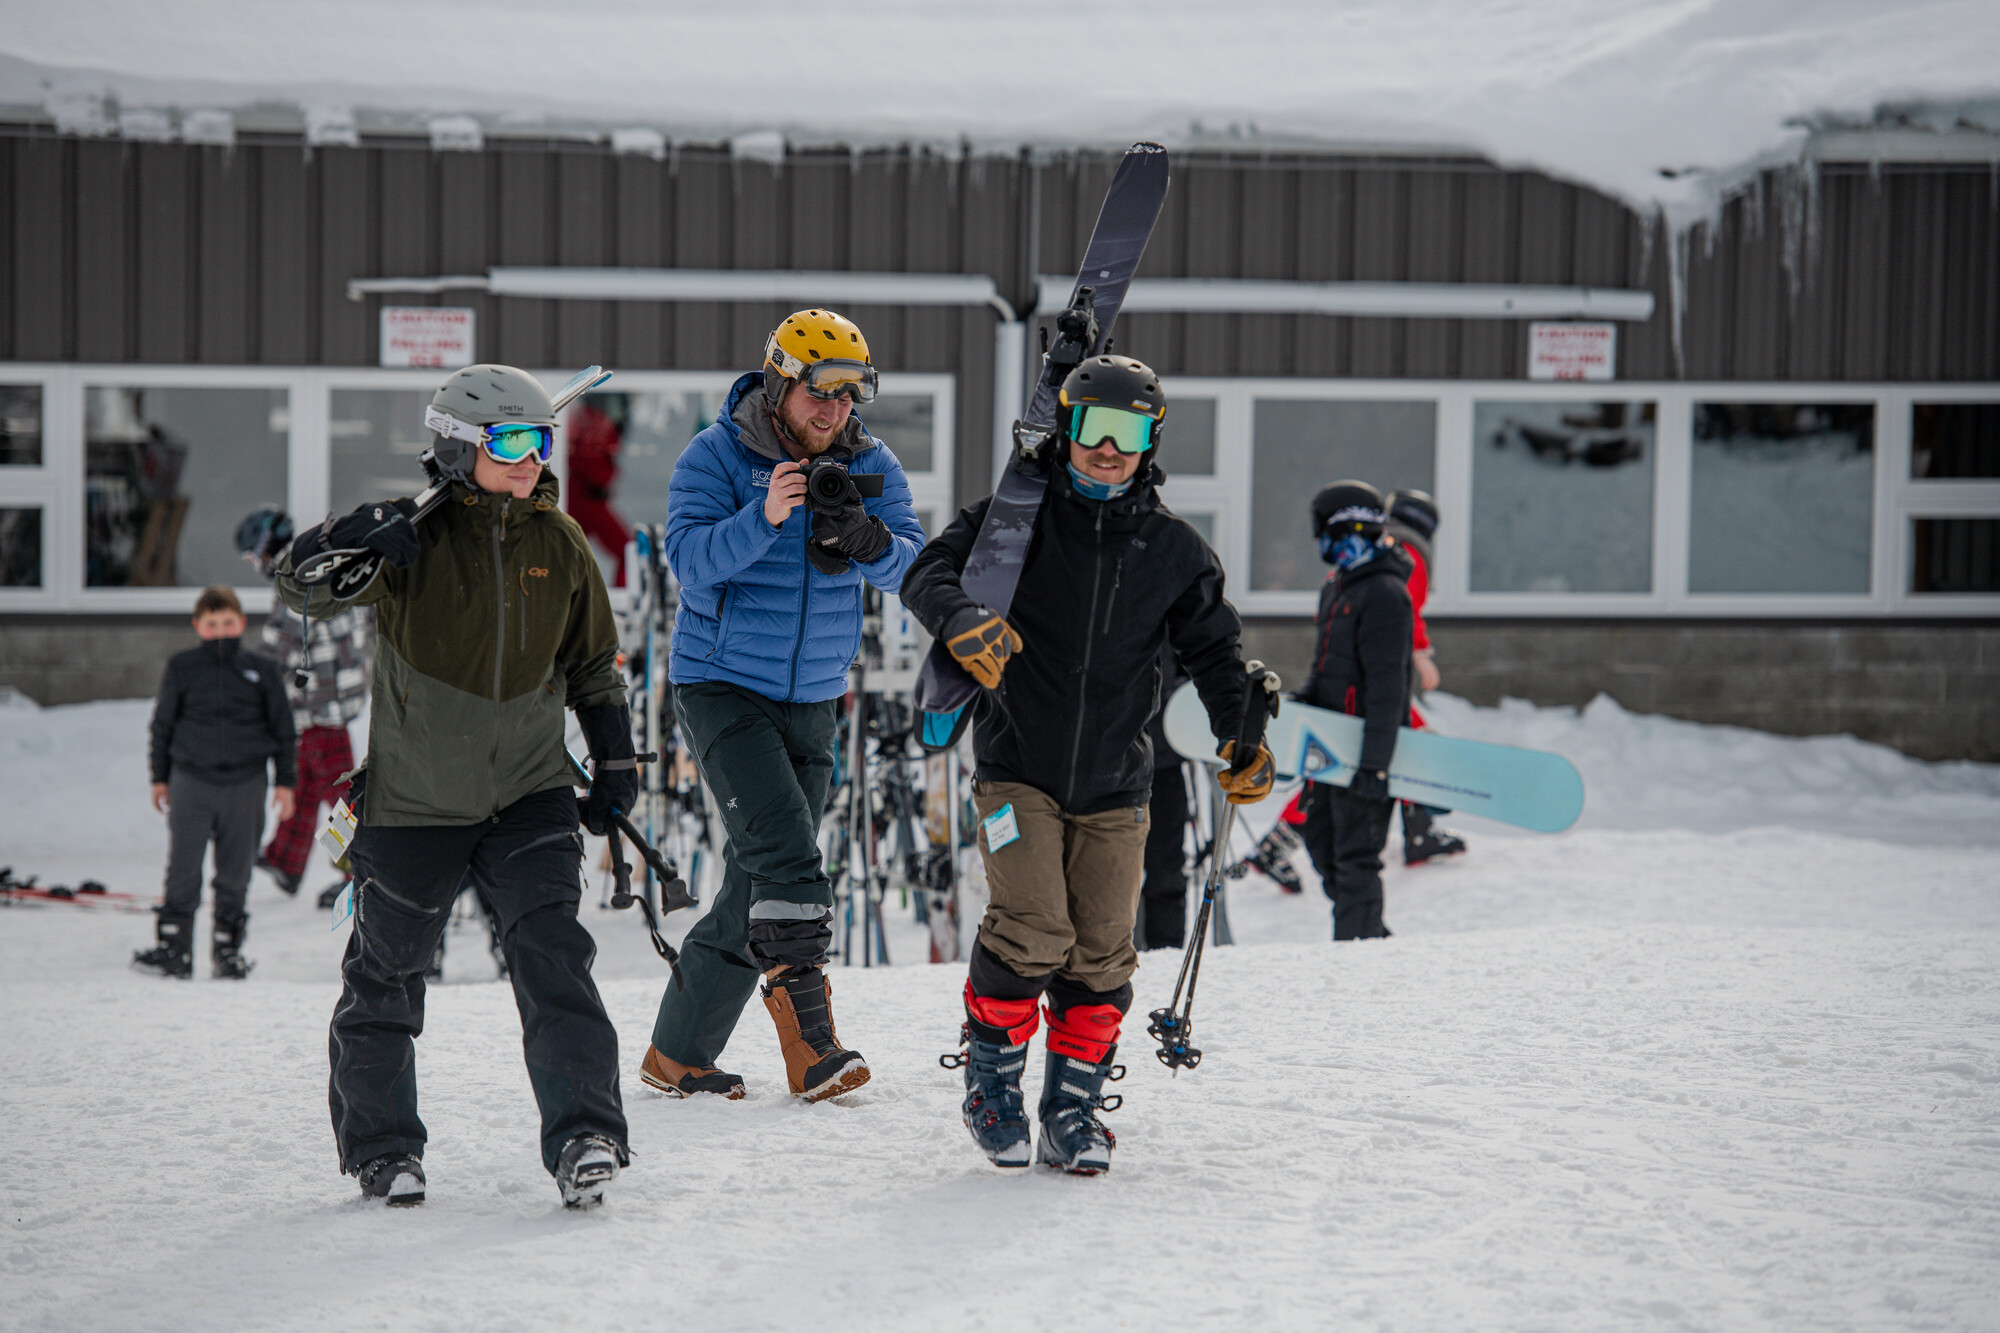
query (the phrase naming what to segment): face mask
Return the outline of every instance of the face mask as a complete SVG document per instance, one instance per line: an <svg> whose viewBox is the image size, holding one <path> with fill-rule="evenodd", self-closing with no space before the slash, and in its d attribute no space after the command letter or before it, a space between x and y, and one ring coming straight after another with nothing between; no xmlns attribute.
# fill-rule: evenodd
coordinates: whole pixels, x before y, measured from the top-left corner
<svg viewBox="0 0 2000 1333"><path fill-rule="evenodd" d="M1343 570L1351 569L1372 559L1378 549L1375 541L1358 533L1349 533L1337 538L1330 534L1322 534L1318 540L1321 557L1327 563Z"/></svg>
<svg viewBox="0 0 2000 1333"><path fill-rule="evenodd" d="M1067 465L1074 487L1079 494L1089 499L1102 501L1121 496L1130 489L1136 476L1118 484L1101 482L1089 477L1071 463Z"/></svg>

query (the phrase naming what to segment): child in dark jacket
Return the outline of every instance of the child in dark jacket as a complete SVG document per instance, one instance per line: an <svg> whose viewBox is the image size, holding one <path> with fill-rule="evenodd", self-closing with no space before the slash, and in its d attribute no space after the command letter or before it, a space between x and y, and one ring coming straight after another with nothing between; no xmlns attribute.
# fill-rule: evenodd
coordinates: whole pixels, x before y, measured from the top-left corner
<svg viewBox="0 0 2000 1333"><path fill-rule="evenodd" d="M1382 853L1395 803L1388 793L1388 773L1399 731L1409 718L1413 612L1406 584L1412 564L1395 543L1382 541L1385 518L1380 493L1364 483L1348 481L1324 488L1314 499L1313 516L1323 557L1336 568L1321 592L1313 672L1298 695L1302 702L1363 718L1364 739L1357 772L1347 787L1314 783L1303 838L1332 904L1334 940L1381 938L1391 933L1383 922Z"/></svg>
<svg viewBox="0 0 2000 1333"><path fill-rule="evenodd" d="M150 763L153 807L168 815L170 850L154 949L134 952L134 967L172 977L191 977L193 923L200 899L202 866L210 842L215 843L212 962L215 977L241 979L252 966L240 953L247 919L244 900L263 827L267 763L277 767L272 802L280 820L291 815L295 780L295 731L279 664L238 647L245 622L239 599L228 587L205 588L196 601L193 624L202 644L169 660L151 723Z"/></svg>

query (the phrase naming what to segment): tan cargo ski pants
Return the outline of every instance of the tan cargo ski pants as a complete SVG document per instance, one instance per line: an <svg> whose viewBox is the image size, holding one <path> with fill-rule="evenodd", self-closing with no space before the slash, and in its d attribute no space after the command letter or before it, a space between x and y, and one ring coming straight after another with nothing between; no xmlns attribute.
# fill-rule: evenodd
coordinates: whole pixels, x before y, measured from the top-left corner
<svg viewBox="0 0 2000 1333"><path fill-rule="evenodd" d="M1011 970L1026 978L1057 974L1097 993L1116 990L1128 981L1138 966L1133 934L1149 819L1146 805L1128 806L1089 815L1070 815L1039 789L1017 783L979 782L972 792L982 823L978 841L987 874L990 902L979 929L980 943ZM996 825L990 818L1011 806L1011 817ZM993 835L1001 842L997 851L988 844Z"/></svg>

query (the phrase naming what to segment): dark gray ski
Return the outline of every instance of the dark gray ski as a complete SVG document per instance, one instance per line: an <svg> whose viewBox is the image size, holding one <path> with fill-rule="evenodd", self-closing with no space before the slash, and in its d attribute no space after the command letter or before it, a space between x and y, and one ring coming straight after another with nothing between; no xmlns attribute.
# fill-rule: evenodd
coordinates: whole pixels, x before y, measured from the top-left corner
<svg viewBox="0 0 2000 1333"><path fill-rule="evenodd" d="M975 601L1004 615L1009 609L1047 485L1050 443L1056 432L1057 394L1066 375L1087 357L1103 351L1164 200L1169 180L1168 154L1161 145L1140 142L1126 152L1109 186L1065 311L1058 316L1056 336L1048 350L1025 415L1014 426L1014 456L997 487L962 574L962 587ZM948 749L962 731L978 688L941 643L934 643L921 668L914 695L920 711L919 741L928 750Z"/></svg>

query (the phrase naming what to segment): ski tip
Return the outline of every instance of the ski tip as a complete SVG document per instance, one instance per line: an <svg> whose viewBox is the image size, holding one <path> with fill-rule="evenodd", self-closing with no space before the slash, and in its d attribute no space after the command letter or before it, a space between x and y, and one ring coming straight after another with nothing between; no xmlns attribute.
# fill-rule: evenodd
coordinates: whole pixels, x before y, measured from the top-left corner
<svg viewBox="0 0 2000 1333"><path fill-rule="evenodd" d="M1133 144L1127 151L1136 154L1164 154L1168 151L1163 145L1149 141L1140 141Z"/></svg>

